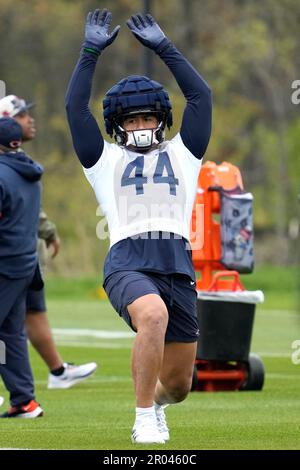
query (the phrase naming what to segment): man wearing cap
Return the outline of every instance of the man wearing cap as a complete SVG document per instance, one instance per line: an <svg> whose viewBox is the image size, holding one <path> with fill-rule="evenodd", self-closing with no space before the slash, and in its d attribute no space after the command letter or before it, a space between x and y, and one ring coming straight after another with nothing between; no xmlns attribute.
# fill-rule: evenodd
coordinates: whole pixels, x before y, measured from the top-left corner
<svg viewBox="0 0 300 470"><path fill-rule="evenodd" d="M64 362L56 348L48 321L44 289L36 291L29 289L26 301L27 308L26 323L27 333L30 341L45 362L49 369L48 388L53 389L61 388L66 389L86 379L96 370L97 364L93 362L80 365L74 365ZM36 131L34 118L27 112L35 104L29 103L15 95L9 95L0 100L0 117L8 116L12 118L20 124L22 128L22 138L23 142L29 141L35 138ZM39 215L38 242L38 252L40 265L43 270L46 268L47 248L52 249L52 258L56 256L60 247L60 240L54 223L50 221L44 211L41 210Z"/></svg>
<svg viewBox="0 0 300 470"><path fill-rule="evenodd" d="M33 378L30 366L27 345L27 340L24 326L25 322L25 304L28 287L38 281L38 261L36 249L40 202L40 180L43 170L41 166L33 161L22 151L17 151L21 144L22 138L22 128L14 119L6 117L0 119L0 341L4 343L6 353L5 364L0 364L0 374L10 395L11 408L0 416L4 418L16 417L23 418L35 418L43 415L43 410L35 400ZM38 288L43 285L40 280Z"/></svg>

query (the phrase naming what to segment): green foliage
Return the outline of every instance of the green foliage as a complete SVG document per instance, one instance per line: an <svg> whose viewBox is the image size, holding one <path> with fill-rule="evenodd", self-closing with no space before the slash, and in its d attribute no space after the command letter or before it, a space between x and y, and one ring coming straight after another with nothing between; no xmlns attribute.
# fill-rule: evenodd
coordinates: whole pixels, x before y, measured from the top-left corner
<svg viewBox="0 0 300 470"><path fill-rule="evenodd" d="M286 235L291 218L299 219L298 197L299 179L299 132L300 128L299 107L291 103L292 81L299 79L300 59L297 51L300 8L298 0L252 2L241 0L212 0L208 2L172 0L152 0L153 11L166 33L202 74L213 90L214 104L213 134L205 158L219 162L226 160L238 165L241 169L246 189L252 191L255 197L255 223L260 232L273 232L285 248L277 258L277 262L293 262L295 245ZM44 191L44 208L57 223L63 242L63 250L52 268L60 272L94 272L101 267L108 245L94 237L97 223L96 203L91 189L85 181L73 150L64 109L64 95L82 43L86 13L97 6L93 0L31 0L18 0L17 5L9 0L0 0L2 54L0 58L0 78L6 82L8 93L15 93L37 103L34 109L38 132L37 139L26 146L27 151L45 166ZM101 56L94 81L91 108L103 132L101 101L106 90L122 77L134 73L143 73L143 48L128 31L125 22L130 15L142 9L142 0L107 0L106 5L113 13L113 24L122 26L118 40ZM174 106L174 127L168 135L173 136L180 126L184 100L173 76L153 53L153 77L161 82L169 89Z"/></svg>

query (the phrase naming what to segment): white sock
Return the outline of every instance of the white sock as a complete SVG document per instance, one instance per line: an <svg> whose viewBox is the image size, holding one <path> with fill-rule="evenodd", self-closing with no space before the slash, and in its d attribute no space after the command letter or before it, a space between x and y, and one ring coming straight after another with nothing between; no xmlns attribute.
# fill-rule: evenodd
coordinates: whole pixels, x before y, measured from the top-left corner
<svg viewBox="0 0 300 470"><path fill-rule="evenodd" d="M151 418L156 419L155 409L154 404L152 407L144 408L137 407L136 410L136 417L135 424L139 424L144 418Z"/></svg>

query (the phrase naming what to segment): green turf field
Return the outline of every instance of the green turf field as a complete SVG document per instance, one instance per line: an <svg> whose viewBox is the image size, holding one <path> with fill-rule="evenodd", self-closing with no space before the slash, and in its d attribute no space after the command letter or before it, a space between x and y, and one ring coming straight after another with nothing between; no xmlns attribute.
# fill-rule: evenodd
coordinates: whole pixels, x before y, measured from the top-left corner
<svg viewBox="0 0 300 470"><path fill-rule="evenodd" d="M40 358L31 350L32 363L36 382L36 395L45 412L44 418L33 420L1 420L0 425L0 448L75 449L122 449L147 448L180 450L199 449L300 449L300 365L291 363L292 341L300 338L300 317L296 309L296 300L289 283L286 279L290 274L286 271L280 283L277 276L278 289L272 284L265 283L266 303L257 308L251 351L261 355L266 369L266 380L263 392L229 392L207 393L193 392L185 402L168 408L167 415L171 433L171 442L162 446L133 446L130 441L130 433L134 418L134 397L130 374L130 350L132 338L127 327L114 312L107 301L97 299L96 279L71 281L49 279L47 284L49 314L59 349L65 360L77 362L96 361L100 365L95 375L85 382L65 391L46 391L47 371ZM0 383L0 394L4 395L7 403L7 393ZM251 288L258 289L260 285L251 280Z"/></svg>

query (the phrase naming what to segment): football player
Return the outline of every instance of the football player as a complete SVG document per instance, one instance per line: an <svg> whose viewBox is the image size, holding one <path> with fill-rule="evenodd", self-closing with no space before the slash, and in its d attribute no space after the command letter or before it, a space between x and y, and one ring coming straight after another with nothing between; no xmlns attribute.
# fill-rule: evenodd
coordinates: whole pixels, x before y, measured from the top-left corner
<svg viewBox="0 0 300 470"><path fill-rule="evenodd" d="M135 75L124 78L107 92L103 102L105 127L109 136L114 136L116 143L110 143L104 140L95 119L88 108L94 71L100 55L117 37L120 26L109 32L113 15L105 9L88 13L82 51L69 84L66 96L66 109L74 147L87 178L107 219L110 236L110 249L105 261L103 285L114 308L136 333L132 356L132 370L136 399L136 417L132 432L132 441L136 443L163 443L170 438L164 411L166 405L183 401L190 392L197 340L199 333L197 324L195 278L189 243L190 221L200 168L211 134L211 92L206 82L166 36L151 15L134 15L126 22L129 29L143 46L152 49L171 71L186 100L180 131L169 141L165 141L165 129L172 126L172 108L168 94L161 84L145 76Z"/></svg>

